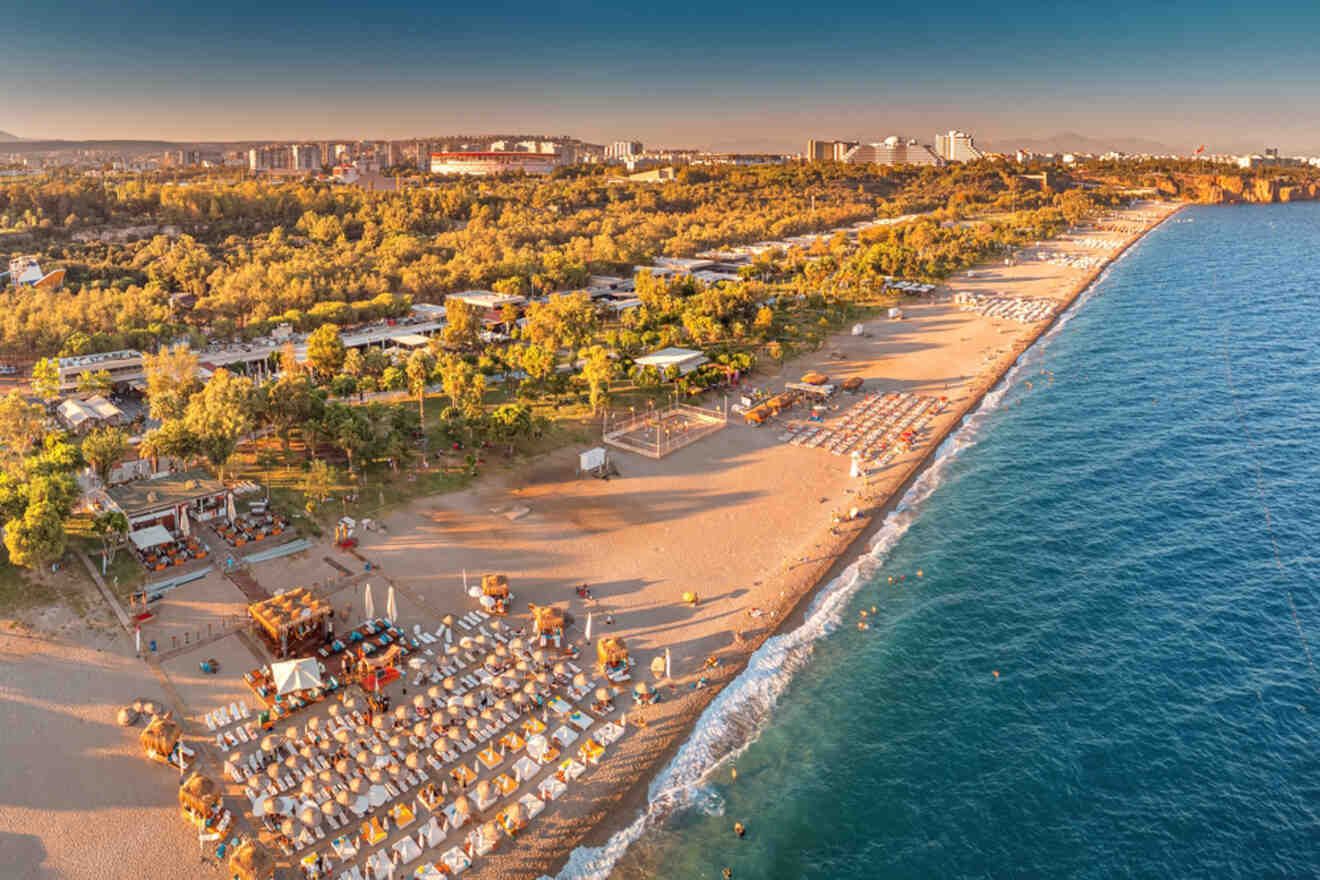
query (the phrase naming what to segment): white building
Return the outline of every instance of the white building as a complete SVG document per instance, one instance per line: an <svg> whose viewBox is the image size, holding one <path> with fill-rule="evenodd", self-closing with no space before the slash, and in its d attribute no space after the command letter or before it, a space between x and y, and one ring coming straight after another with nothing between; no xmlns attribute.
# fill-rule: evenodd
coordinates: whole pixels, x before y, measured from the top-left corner
<svg viewBox="0 0 1320 880"><path fill-rule="evenodd" d="M935 141L935 152L943 159L950 162L969 162L984 158L984 153L975 147L972 135L956 130L951 130L944 134L937 134Z"/></svg>
<svg viewBox="0 0 1320 880"><path fill-rule="evenodd" d="M556 156L536 153L497 151L477 152L450 152L430 154L430 169L432 173L477 176L490 176L518 172L535 175L550 174L557 165Z"/></svg>

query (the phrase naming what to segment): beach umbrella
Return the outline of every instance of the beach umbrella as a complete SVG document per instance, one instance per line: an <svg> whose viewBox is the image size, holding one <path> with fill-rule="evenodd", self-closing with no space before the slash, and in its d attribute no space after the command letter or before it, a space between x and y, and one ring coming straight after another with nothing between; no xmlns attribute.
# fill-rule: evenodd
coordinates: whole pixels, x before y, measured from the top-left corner
<svg viewBox="0 0 1320 880"><path fill-rule="evenodd" d="M583 673L579 673L574 676L572 683L574 688L580 690L586 688L588 684L587 677Z"/></svg>
<svg viewBox="0 0 1320 880"><path fill-rule="evenodd" d="M521 660L516 664L515 669L518 674L526 676L531 674L531 667L525 660Z"/></svg>
<svg viewBox="0 0 1320 880"><path fill-rule="evenodd" d="M403 767L397 763L391 763L387 768L390 774L391 775L397 777L402 773Z"/></svg>
<svg viewBox="0 0 1320 880"><path fill-rule="evenodd" d="M270 734L262 738L260 745L261 749L266 752L273 752L279 747L283 740L278 734Z"/></svg>
<svg viewBox="0 0 1320 880"><path fill-rule="evenodd" d="M433 685L426 691L428 697L433 700L438 700L442 698L443 692L439 686Z"/></svg>
<svg viewBox="0 0 1320 880"><path fill-rule="evenodd" d="M494 712L489 708L481 710L480 718L488 722L494 721Z"/></svg>
<svg viewBox="0 0 1320 880"><path fill-rule="evenodd" d="M304 778L300 787L300 793L308 797L313 796L316 790L316 781L311 777Z"/></svg>
<svg viewBox="0 0 1320 880"><path fill-rule="evenodd" d="M553 670L552 670L555 676L567 676L567 668L563 662L559 662L554 665Z"/></svg>
<svg viewBox="0 0 1320 880"><path fill-rule="evenodd" d="M391 749L401 749L405 742L401 736L395 735L389 739L389 745Z"/></svg>
<svg viewBox="0 0 1320 880"><path fill-rule="evenodd" d="M329 707L328 712L331 717L336 718L341 714L341 709L340 705L336 704L331 704Z"/></svg>
<svg viewBox="0 0 1320 880"><path fill-rule="evenodd" d="M233 493L231 492L226 495L226 518L231 525L236 518L236 513Z"/></svg>
<svg viewBox="0 0 1320 880"><path fill-rule="evenodd" d="M299 754L305 759L310 761L316 753L311 745L305 745L299 750Z"/></svg>
<svg viewBox="0 0 1320 880"><path fill-rule="evenodd" d="M383 784L385 780L385 776L380 768L374 768L367 773L367 778L370 783L374 785Z"/></svg>
<svg viewBox="0 0 1320 880"><path fill-rule="evenodd" d="M327 817L335 815L337 811L336 804L332 801L326 801L321 807L321 812Z"/></svg>
<svg viewBox="0 0 1320 880"><path fill-rule="evenodd" d="M481 646L485 646L489 641L486 635L482 634L478 634L474 639L475 644Z"/></svg>
<svg viewBox="0 0 1320 880"><path fill-rule="evenodd" d="M533 695L537 692L536 681L528 681L522 691L529 696Z"/></svg>
<svg viewBox="0 0 1320 880"><path fill-rule="evenodd" d="M287 727L285 735L288 740L293 741L298 740L300 735L298 727L295 725L291 725Z"/></svg>
<svg viewBox="0 0 1320 880"><path fill-rule="evenodd" d="M350 734L347 728L340 728L334 732L333 737L335 741L341 744L347 744L350 740Z"/></svg>
<svg viewBox="0 0 1320 880"><path fill-rule="evenodd" d="M266 775L273 780L278 780L282 770L281 766L278 762L274 762L266 767Z"/></svg>
<svg viewBox="0 0 1320 880"><path fill-rule="evenodd" d="M344 777L350 776L354 768L353 762L348 758L342 758L335 763L335 770Z"/></svg>
<svg viewBox="0 0 1320 880"><path fill-rule="evenodd" d="M348 806L351 800L351 796L348 789L340 789L335 794L334 799L336 803L342 806Z"/></svg>
<svg viewBox="0 0 1320 880"><path fill-rule="evenodd" d="M263 778L259 775L253 775L246 780L246 787L253 792L255 792L263 787Z"/></svg>
<svg viewBox="0 0 1320 880"><path fill-rule="evenodd" d="M544 649L537 649L532 653L533 661L538 664L544 664L547 655Z"/></svg>
<svg viewBox="0 0 1320 880"><path fill-rule="evenodd" d="M334 784L335 778L333 771L329 769L321 770L317 775L317 781L327 786Z"/></svg>
<svg viewBox="0 0 1320 880"><path fill-rule="evenodd" d="M463 696L462 701L462 706L466 709L475 709L477 705L475 695L470 692Z"/></svg>
<svg viewBox="0 0 1320 880"><path fill-rule="evenodd" d="M297 834L298 830L295 822L291 819L286 819L281 826L282 833L291 838Z"/></svg>
<svg viewBox="0 0 1320 880"><path fill-rule="evenodd" d="M538 684L545 685L549 683L549 676L544 672L539 672L535 674L535 679Z"/></svg>
<svg viewBox="0 0 1320 880"><path fill-rule="evenodd" d="M475 717L467 719L466 725L469 730L476 731L479 725L479 720Z"/></svg>
<svg viewBox="0 0 1320 880"><path fill-rule="evenodd" d="M371 727L365 725L359 725L355 728L354 733L359 739L366 739L370 737L372 733Z"/></svg>
<svg viewBox="0 0 1320 880"><path fill-rule="evenodd" d="M497 712L502 713L507 711L509 707L508 702L504 699L500 699L495 703L493 708Z"/></svg>
<svg viewBox="0 0 1320 880"><path fill-rule="evenodd" d="M509 652L505 645L496 643L494 652L497 658L503 659L508 656Z"/></svg>
<svg viewBox="0 0 1320 880"><path fill-rule="evenodd" d="M442 624L447 627L452 627L454 623L454 619L453 615L447 615L442 618Z"/></svg>
<svg viewBox="0 0 1320 880"><path fill-rule="evenodd" d="M448 748L448 742L444 737L437 739L433 747L434 751L438 754L443 755Z"/></svg>
<svg viewBox="0 0 1320 880"><path fill-rule="evenodd" d="M490 800L491 784L489 780L483 779L478 784L476 788L476 796L479 804Z"/></svg>
<svg viewBox="0 0 1320 880"><path fill-rule="evenodd" d="M596 699L602 702L609 702L611 698L610 692L606 688L602 687L596 689Z"/></svg>
<svg viewBox="0 0 1320 880"><path fill-rule="evenodd" d="M370 583L366 583L364 593L364 606L366 619L370 620L375 617L374 610L374 602L372 590Z"/></svg>
<svg viewBox="0 0 1320 880"><path fill-rule="evenodd" d="M405 764L409 769L416 770L421 767L421 756L415 751L408 754L405 759Z"/></svg>
<svg viewBox="0 0 1320 880"><path fill-rule="evenodd" d="M456 687L456 680L452 677L448 677L443 680L443 690L452 692Z"/></svg>
<svg viewBox="0 0 1320 880"><path fill-rule="evenodd" d="M453 803L454 813L465 815L470 813L470 806L468 800L465 796L460 795Z"/></svg>
<svg viewBox="0 0 1320 880"><path fill-rule="evenodd" d="M378 715L373 718L372 727L377 730L384 730L389 726L389 722L386 716L382 715Z"/></svg>
<svg viewBox="0 0 1320 880"><path fill-rule="evenodd" d="M358 702L356 697L347 697L343 702L343 708L345 712L352 713L358 709Z"/></svg>
<svg viewBox="0 0 1320 880"><path fill-rule="evenodd" d="M407 720L410 715L410 709L406 706L400 706L395 709L394 715L397 720Z"/></svg>
<svg viewBox="0 0 1320 880"><path fill-rule="evenodd" d="M388 587L387 594L387 606L386 615L389 621L394 624L398 619L394 587L392 584Z"/></svg>
<svg viewBox="0 0 1320 880"><path fill-rule="evenodd" d="M321 725L321 719L318 717L314 717L309 719L306 726L309 731L318 731Z"/></svg>
<svg viewBox="0 0 1320 880"><path fill-rule="evenodd" d="M349 790L356 795L362 795L366 793L369 787L366 780L359 776L352 779L349 783Z"/></svg>
<svg viewBox="0 0 1320 880"><path fill-rule="evenodd" d="M413 727L412 731L414 736L419 739L424 738L428 732L428 724L424 721L418 721Z"/></svg>
<svg viewBox="0 0 1320 880"><path fill-rule="evenodd" d="M458 726L451 726L447 728L446 733L449 739L453 741L457 741L461 739L462 735Z"/></svg>
<svg viewBox="0 0 1320 880"><path fill-rule="evenodd" d="M378 741L371 747L371 753L378 757L384 757L389 753L385 743Z"/></svg>
<svg viewBox="0 0 1320 880"><path fill-rule="evenodd" d="M666 647L665 656L665 678L672 678L670 649Z"/></svg>
<svg viewBox="0 0 1320 880"><path fill-rule="evenodd" d="M468 636L463 636L459 642L461 648L466 651L471 649L474 643L472 637Z"/></svg>
<svg viewBox="0 0 1320 880"><path fill-rule="evenodd" d="M520 637L515 637L509 641L508 648L511 652L516 653L524 648L524 640Z"/></svg>
<svg viewBox="0 0 1320 880"><path fill-rule="evenodd" d="M520 691L519 692L515 692L511 698L513 704L520 709L527 703L527 698L525 694Z"/></svg>

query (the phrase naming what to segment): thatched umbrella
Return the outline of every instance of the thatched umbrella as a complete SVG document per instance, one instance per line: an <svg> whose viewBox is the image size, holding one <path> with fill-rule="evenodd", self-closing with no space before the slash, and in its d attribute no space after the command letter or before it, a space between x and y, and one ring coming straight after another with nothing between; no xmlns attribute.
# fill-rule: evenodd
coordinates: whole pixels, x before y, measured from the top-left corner
<svg viewBox="0 0 1320 880"><path fill-rule="evenodd" d="M385 743L378 741L371 748L371 754L377 757L384 757L388 755L388 749Z"/></svg>
<svg viewBox="0 0 1320 880"><path fill-rule="evenodd" d="M367 777L368 781L373 784L383 784L385 781L385 774L378 768L374 768L368 771Z"/></svg>
<svg viewBox="0 0 1320 880"><path fill-rule="evenodd" d="M490 722L494 721L494 712L489 708L481 710L480 718L485 721Z"/></svg>
<svg viewBox="0 0 1320 880"><path fill-rule="evenodd" d="M532 653L533 660L537 665L545 664L547 657L545 650L539 648Z"/></svg>
<svg viewBox="0 0 1320 880"><path fill-rule="evenodd" d="M284 766L291 770L297 768L299 764L299 756L295 754L287 757L284 761Z"/></svg>
<svg viewBox="0 0 1320 880"><path fill-rule="evenodd" d="M368 781L359 776L350 780L349 785L349 789L353 794L360 795L365 795L369 788Z"/></svg>
<svg viewBox="0 0 1320 880"><path fill-rule="evenodd" d="M352 800L348 789L339 789L334 796L334 802L341 806L348 806Z"/></svg>
<svg viewBox="0 0 1320 880"><path fill-rule="evenodd" d="M390 725L390 723L386 717L382 715L376 715L372 721L372 727L377 730L382 730L387 729Z"/></svg>
<svg viewBox="0 0 1320 880"><path fill-rule="evenodd" d="M411 711L406 705L402 705L395 708L394 717L400 721L405 721L410 717Z"/></svg>
<svg viewBox="0 0 1320 880"><path fill-rule="evenodd" d="M462 705L464 709L473 710L477 708L476 699L473 693L469 692L462 697Z"/></svg>
<svg viewBox="0 0 1320 880"><path fill-rule="evenodd" d="M283 769L282 765L275 761L266 767L266 774L273 780L278 780Z"/></svg>
<svg viewBox="0 0 1320 880"><path fill-rule="evenodd" d="M433 747L435 752L442 755L449 747L446 740L444 737L437 739Z"/></svg>
<svg viewBox="0 0 1320 880"><path fill-rule="evenodd" d="M445 691L452 692L456 687L456 680L452 677L446 677L442 683Z"/></svg>
<svg viewBox="0 0 1320 880"><path fill-rule="evenodd" d="M450 644L446 645L444 651L447 656L454 656L460 653L460 645Z"/></svg>
<svg viewBox="0 0 1320 880"><path fill-rule="evenodd" d="M563 662L556 662L553 667L553 673L557 676L567 676L567 668Z"/></svg>
<svg viewBox="0 0 1320 880"><path fill-rule="evenodd" d="M156 754L162 757L168 757L182 736L181 727L167 714L151 720L140 736L140 742L145 750Z"/></svg>
<svg viewBox="0 0 1320 880"><path fill-rule="evenodd" d="M341 709L340 705L336 704L331 704L328 709L328 713L331 717L338 718L341 713Z"/></svg>
<svg viewBox="0 0 1320 880"><path fill-rule="evenodd" d="M334 816L337 812L336 804L332 801L327 801L321 805L321 811L324 816L329 817Z"/></svg>
<svg viewBox="0 0 1320 880"><path fill-rule="evenodd" d="M333 735L333 739L340 744L348 744L351 738L351 734L347 728L338 728Z"/></svg>
<svg viewBox="0 0 1320 880"><path fill-rule="evenodd" d="M300 788L301 795L302 794L309 797L314 796L317 787L315 779L311 777L307 777L303 779Z"/></svg>
<svg viewBox="0 0 1320 880"><path fill-rule="evenodd" d="M387 766L389 774L396 777L400 776L403 771L403 766L397 763L392 763Z"/></svg>
<svg viewBox="0 0 1320 880"><path fill-rule="evenodd" d="M220 792L219 787L212 779L199 773L193 772L179 788L178 795L180 806L195 813L202 815L207 815L220 803Z"/></svg>
<svg viewBox="0 0 1320 880"><path fill-rule="evenodd" d="M473 638L470 636L463 636L459 641L459 645L463 651L471 650L474 644Z"/></svg>
<svg viewBox="0 0 1320 880"><path fill-rule="evenodd" d="M412 727L412 732L415 737L419 739L425 738L430 730L426 721L419 721Z"/></svg>
<svg viewBox="0 0 1320 880"><path fill-rule="evenodd" d="M534 680L530 680L523 686L523 692L529 696L534 695L537 691L537 685Z"/></svg>
<svg viewBox="0 0 1320 880"><path fill-rule="evenodd" d="M140 714L133 706L126 706L119 709L116 716L117 723L123 727L131 726L136 724Z"/></svg>
<svg viewBox="0 0 1320 880"><path fill-rule="evenodd" d="M350 776L355 768L355 764L351 759L343 758L335 763L335 770L342 776L346 777Z"/></svg>
<svg viewBox="0 0 1320 880"><path fill-rule="evenodd" d="M311 731L318 731L321 725L321 719L318 717L313 717L307 721L306 728Z"/></svg>
<svg viewBox="0 0 1320 880"><path fill-rule="evenodd" d="M266 752L273 752L277 750L283 742L283 738L277 734L268 734L260 741L260 748Z"/></svg>
<svg viewBox="0 0 1320 880"><path fill-rule="evenodd" d="M293 819L290 818L285 820L281 825L281 830L286 836L293 837L297 834L298 830L297 825Z"/></svg>
<svg viewBox="0 0 1320 880"><path fill-rule="evenodd" d="M246 787L253 793L264 787L262 777L259 775L253 775L248 778L246 782Z"/></svg>
<svg viewBox="0 0 1320 880"><path fill-rule="evenodd" d="M519 660L515 667L515 670L519 675L524 676L530 675L532 670L530 664L524 660Z"/></svg>
<svg viewBox="0 0 1320 880"><path fill-rule="evenodd" d="M549 685L550 678L548 674L544 672L539 672L534 675L535 680L538 684L545 685Z"/></svg>
<svg viewBox="0 0 1320 880"><path fill-rule="evenodd" d="M612 696L608 689L601 687L595 691L596 699L602 702L609 702Z"/></svg>
<svg viewBox="0 0 1320 880"><path fill-rule="evenodd" d="M395 735L390 738L388 744L391 749L401 749L404 745L404 741L401 736Z"/></svg>
<svg viewBox="0 0 1320 880"><path fill-rule="evenodd" d="M326 769L320 771L316 776L317 781L323 785L330 786L336 781L334 772L330 769Z"/></svg>
<svg viewBox="0 0 1320 880"><path fill-rule="evenodd" d="M298 727L295 725L291 725L286 728L285 736L289 741L297 741L300 737L300 733Z"/></svg>
<svg viewBox="0 0 1320 880"><path fill-rule="evenodd" d="M496 712L501 713L508 711L509 707L509 703L504 699L500 699L494 704L493 708Z"/></svg>
<svg viewBox="0 0 1320 880"><path fill-rule="evenodd" d="M313 827L319 823L320 819L320 814L316 809L309 807L303 809L300 815L300 819L303 824L308 827Z"/></svg>
<svg viewBox="0 0 1320 880"><path fill-rule="evenodd" d="M405 758L405 766L409 769L416 770L421 768L422 760L420 756L417 752L413 751L408 754Z"/></svg>
<svg viewBox="0 0 1320 880"><path fill-rule="evenodd" d="M238 880L270 880L275 871L275 860L258 841L250 840L243 843L232 852L229 861L229 873Z"/></svg>
<svg viewBox="0 0 1320 880"><path fill-rule="evenodd" d="M368 739L372 734L372 728L365 725L359 725L354 729L354 734L360 739Z"/></svg>
<svg viewBox="0 0 1320 880"><path fill-rule="evenodd" d="M608 636L600 639L597 644L597 652L598 660L602 667L609 667L628 663L628 652L622 639L615 636Z"/></svg>
<svg viewBox="0 0 1320 880"><path fill-rule="evenodd" d="M446 733L449 739L456 742L463 738L460 728L457 726L451 726L447 728Z"/></svg>
<svg viewBox="0 0 1320 880"><path fill-rule="evenodd" d="M636 686L635 691L638 695L645 696L649 695L653 692L650 686L647 682L643 681Z"/></svg>
<svg viewBox="0 0 1320 880"><path fill-rule="evenodd" d="M515 637L508 642L508 649L512 652L516 653L524 648L524 640L520 637Z"/></svg>
<svg viewBox="0 0 1320 880"><path fill-rule="evenodd" d="M358 699L354 697L346 697L343 702L343 708L346 713L351 713L359 709Z"/></svg>
<svg viewBox="0 0 1320 880"><path fill-rule="evenodd" d="M479 726L479 722L476 717L472 717L467 719L466 725L468 729L472 731L476 731Z"/></svg>
<svg viewBox="0 0 1320 880"><path fill-rule="evenodd" d="M523 692L519 691L514 693L511 698L512 704L520 709L527 704L527 697Z"/></svg>
<svg viewBox="0 0 1320 880"><path fill-rule="evenodd" d="M483 634L479 634L472 639L476 645L483 647L488 644L490 640Z"/></svg>
<svg viewBox="0 0 1320 880"><path fill-rule="evenodd" d="M509 652L505 645L497 643L494 652L496 657L502 660L509 656Z"/></svg>
<svg viewBox="0 0 1320 880"><path fill-rule="evenodd" d="M316 753L314 747L310 745L304 745L299 751L299 755L308 761L311 761L314 757Z"/></svg>

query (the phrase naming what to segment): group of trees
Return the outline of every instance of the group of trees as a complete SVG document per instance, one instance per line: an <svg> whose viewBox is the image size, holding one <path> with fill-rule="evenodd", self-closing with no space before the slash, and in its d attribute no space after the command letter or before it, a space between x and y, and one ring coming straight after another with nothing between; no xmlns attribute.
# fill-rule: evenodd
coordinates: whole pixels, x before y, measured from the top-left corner
<svg viewBox="0 0 1320 880"><path fill-rule="evenodd" d="M62 557L66 544L65 522L72 513L80 492L74 474L85 465L84 452L63 433L45 430L43 407L29 404L16 392L10 392L0 403L0 439L3 443L3 466L0 470L0 519L5 525L5 546L12 564L33 568L38 568ZM98 438L102 445L93 447L98 456L103 455L112 438Z"/></svg>

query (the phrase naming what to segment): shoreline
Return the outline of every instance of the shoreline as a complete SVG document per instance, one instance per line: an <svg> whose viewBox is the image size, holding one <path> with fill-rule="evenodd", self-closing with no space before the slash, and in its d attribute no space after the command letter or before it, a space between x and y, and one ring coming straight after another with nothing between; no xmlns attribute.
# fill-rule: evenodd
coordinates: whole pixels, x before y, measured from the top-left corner
<svg viewBox="0 0 1320 880"><path fill-rule="evenodd" d="M561 874L578 848L604 846L614 835L634 824L649 805L650 785L690 739L700 717L725 688L744 674L754 653L771 638L796 630L805 623L811 603L865 554L873 540L907 493L935 462L940 449L983 404L985 396L999 386L1024 355L1068 313L1082 295L1127 251L1187 206L1180 202L1172 210L1139 232L1129 236L1102 261L1074 284L1051 317L1013 341L1010 354L1000 357L986 373L976 377L966 400L957 404L952 419L929 439L922 454L908 466L896 486L859 518L827 556L827 563L806 588L796 592L770 625L742 646L735 660L718 682L712 681L698 705L687 709L678 721L684 732L669 739L637 781L613 804L610 817L593 825L572 847L558 854L547 874L553 878Z"/></svg>

